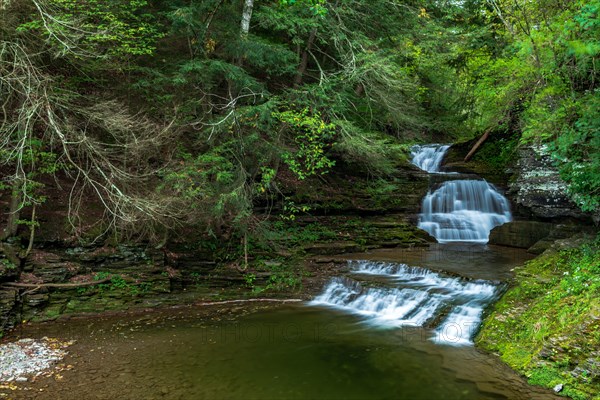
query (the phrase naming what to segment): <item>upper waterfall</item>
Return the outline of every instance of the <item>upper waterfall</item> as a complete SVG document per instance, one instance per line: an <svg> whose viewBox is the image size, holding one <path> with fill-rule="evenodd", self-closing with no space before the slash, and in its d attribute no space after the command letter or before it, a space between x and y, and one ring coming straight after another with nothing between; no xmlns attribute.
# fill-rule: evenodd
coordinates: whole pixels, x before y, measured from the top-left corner
<svg viewBox="0 0 600 400"><path fill-rule="evenodd" d="M412 163L424 171L431 173L439 173L442 161L447 151L450 147L450 145L433 144L427 145L416 145L412 146L411 151Z"/></svg>
<svg viewBox="0 0 600 400"><path fill-rule="evenodd" d="M497 189L484 180L452 180L445 182L434 191L430 191L423 200L418 226L433 236L441 243L456 241L487 243L489 239L489 233L495 227L511 221L512 217L509 202ZM412 163L429 172L439 173L441 163L450 145L433 145L415 146L411 149Z"/></svg>

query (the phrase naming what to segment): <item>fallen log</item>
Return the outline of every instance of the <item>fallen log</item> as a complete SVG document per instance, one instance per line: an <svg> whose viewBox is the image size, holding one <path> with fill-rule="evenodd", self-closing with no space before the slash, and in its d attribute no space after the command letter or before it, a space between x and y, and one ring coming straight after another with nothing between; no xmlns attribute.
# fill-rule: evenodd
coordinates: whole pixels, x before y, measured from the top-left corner
<svg viewBox="0 0 600 400"><path fill-rule="evenodd" d="M76 283L63 284L51 283L38 283L40 284L32 283L7 282L2 285L7 286L18 288L76 288L96 285L108 282L110 282L112 278L106 278L104 279L86 282Z"/></svg>
<svg viewBox="0 0 600 400"><path fill-rule="evenodd" d="M474 145L464 159L464 162L468 162L473 156L484 142L486 141L490 134L491 130L492 129L488 129Z"/></svg>
<svg viewBox="0 0 600 400"><path fill-rule="evenodd" d="M231 300L212 302L206 302L196 303L193 305L200 306L219 305L235 303L256 302L277 302L281 303L296 302L301 302L305 300L299 299L284 299L262 298L257 299L247 299Z"/></svg>

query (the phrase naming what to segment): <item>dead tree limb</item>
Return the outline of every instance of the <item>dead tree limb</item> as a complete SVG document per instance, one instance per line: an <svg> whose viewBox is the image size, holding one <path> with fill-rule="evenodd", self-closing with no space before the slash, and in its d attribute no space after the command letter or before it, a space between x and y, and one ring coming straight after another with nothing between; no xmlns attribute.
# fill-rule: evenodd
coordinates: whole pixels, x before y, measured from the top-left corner
<svg viewBox="0 0 600 400"><path fill-rule="evenodd" d="M302 302L302 299L284 299L262 298L256 299L248 299L232 300L212 302L208 302L196 303L195 306L204 306L219 305L236 303L259 302L274 302L283 303Z"/></svg>
<svg viewBox="0 0 600 400"><path fill-rule="evenodd" d="M20 288L33 288L37 289L42 288L76 288L89 286L93 286L111 281L112 277L99 280L86 282L76 283L63 284L51 283L31 283L7 282L2 285L13 287Z"/></svg>
<svg viewBox="0 0 600 400"><path fill-rule="evenodd" d="M488 138L492 129L488 129L474 145L464 159L464 162L468 162L478 150L480 147Z"/></svg>

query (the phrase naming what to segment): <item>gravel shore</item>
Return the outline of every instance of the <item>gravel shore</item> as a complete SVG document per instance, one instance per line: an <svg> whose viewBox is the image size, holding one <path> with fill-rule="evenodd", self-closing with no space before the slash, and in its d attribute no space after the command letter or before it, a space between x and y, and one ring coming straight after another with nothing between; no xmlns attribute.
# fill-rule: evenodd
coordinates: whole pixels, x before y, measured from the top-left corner
<svg viewBox="0 0 600 400"><path fill-rule="evenodd" d="M67 354L66 348L72 344L72 342L64 342L54 339L45 337L39 340L29 339L24 339L14 342L0 345L0 383L5 382L25 382L33 376L37 376L52 368L56 363L64 358Z"/></svg>

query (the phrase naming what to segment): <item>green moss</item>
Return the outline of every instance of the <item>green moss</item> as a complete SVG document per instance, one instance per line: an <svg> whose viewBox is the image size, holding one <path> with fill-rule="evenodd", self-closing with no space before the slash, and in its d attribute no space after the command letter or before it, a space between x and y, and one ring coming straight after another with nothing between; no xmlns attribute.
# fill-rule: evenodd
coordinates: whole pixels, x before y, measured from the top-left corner
<svg viewBox="0 0 600 400"><path fill-rule="evenodd" d="M566 385L562 394L579 399L600 398L600 372L594 363L590 364L590 358L598 360L600 344L600 252L597 241L579 248L547 253L517 269L516 286L507 292L496 305L494 310L484 322L477 339L478 344L488 350L498 353L505 362L528 377L530 383L551 388L560 383Z"/></svg>
<svg viewBox="0 0 600 400"><path fill-rule="evenodd" d="M41 313L32 316L31 321L36 322L40 322L54 320L58 318L62 314L64 306L61 304L56 304L47 308Z"/></svg>

